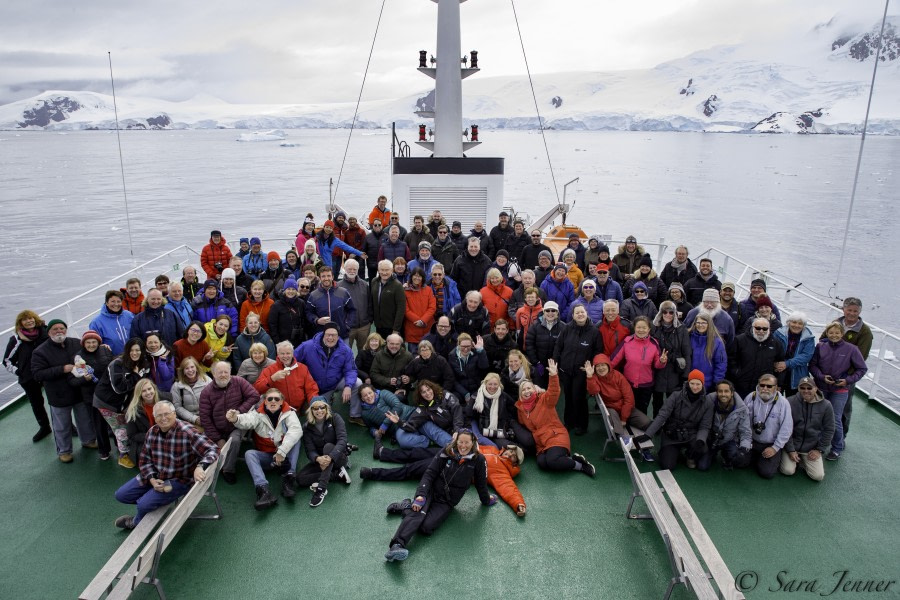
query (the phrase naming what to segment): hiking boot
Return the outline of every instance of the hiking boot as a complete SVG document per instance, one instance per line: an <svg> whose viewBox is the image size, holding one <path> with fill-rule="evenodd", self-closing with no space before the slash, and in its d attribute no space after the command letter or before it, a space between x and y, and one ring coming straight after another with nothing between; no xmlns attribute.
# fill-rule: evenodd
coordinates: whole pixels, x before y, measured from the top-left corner
<svg viewBox="0 0 900 600"><path fill-rule="evenodd" d="M273 506L277 503L277 498L273 495L271 493L268 485L256 486L256 501L254 505L255 509L259 511L267 509Z"/></svg>
<svg viewBox="0 0 900 600"><path fill-rule="evenodd" d="M109 460L110 456L110 454L108 453L100 453L99 456L100 460L105 461Z"/></svg>
<svg viewBox="0 0 900 600"><path fill-rule="evenodd" d="M131 515L124 515L117 518L114 523L116 527L126 530L131 530L135 528L134 517Z"/></svg>
<svg viewBox="0 0 900 600"><path fill-rule="evenodd" d="M295 497L297 485L294 475L295 474L289 473L282 476L282 484L281 495L287 499L291 499Z"/></svg>
<svg viewBox="0 0 900 600"><path fill-rule="evenodd" d="M841 455L842 454L833 450L826 455L825 459L829 461L836 461L840 459Z"/></svg>
<svg viewBox="0 0 900 600"><path fill-rule="evenodd" d="M594 477L596 470L595 468L583 455L575 453L572 456L575 461L581 465L581 471L588 475L590 477Z"/></svg>
<svg viewBox="0 0 900 600"><path fill-rule="evenodd" d="M118 465L124 468L131 469L135 468L135 464L128 454L121 454L118 460Z"/></svg>
<svg viewBox="0 0 900 600"><path fill-rule="evenodd" d="M348 454L359 450L359 446L355 444L349 443L347 445Z"/></svg>
<svg viewBox="0 0 900 600"><path fill-rule="evenodd" d="M379 429L375 435L373 450L373 458L376 460L380 460L381 454L383 448L382 437L382 433Z"/></svg>
<svg viewBox="0 0 900 600"><path fill-rule="evenodd" d="M352 416L348 418L348 421L352 424L364 427L368 427L364 421L361 417L352 417Z"/></svg>
<svg viewBox="0 0 900 600"><path fill-rule="evenodd" d="M41 426L37 433L32 437L32 442L36 443L40 441L45 438L52 433L52 429L48 426Z"/></svg>
<svg viewBox="0 0 900 600"><path fill-rule="evenodd" d="M346 467L342 467L338 472L337 476L338 480L342 481L348 485L352 482L348 471Z"/></svg>
<svg viewBox="0 0 900 600"><path fill-rule="evenodd" d="M364 480L369 479L372 473L372 469L367 467L364 467L360 469L360 473L359 474L360 478Z"/></svg>
<svg viewBox="0 0 900 600"><path fill-rule="evenodd" d="M403 547L399 544L395 544L390 547L389 551L385 554L385 558L388 562L399 561L403 561L407 559L409 554L409 550Z"/></svg>
<svg viewBox="0 0 900 600"><path fill-rule="evenodd" d="M644 462L651 463L655 462L655 459L652 453L649 449L644 449L640 451L640 453L642 458Z"/></svg>
<svg viewBox="0 0 900 600"><path fill-rule="evenodd" d="M236 472L227 472L223 470L221 473L221 477L227 484L232 485L236 483Z"/></svg>
<svg viewBox="0 0 900 600"><path fill-rule="evenodd" d="M387 506L386 512L389 514L395 514L399 515L412 506L412 499L406 498L399 502L394 502Z"/></svg>
<svg viewBox="0 0 900 600"><path fill-rule="evenodd" d="M309 504L311 508L312 507L317 507L322 504L323 501L328 492L327 489L318 487L313 493Z"/></svg>
<svg viewBox="0 0 900 600"><path fill-rule="evenodd" d="M70 453L62 453L58 455L58 458L60 462L68 464L73 462L73 455Z"/></svg>
<svg viewBox="0 0 900 600"><path fill-rule="evenodd" d="M83 444L82 443L82 448L89 449L98 449L98 443L95 441L91 442L90 442Z"/></svg>

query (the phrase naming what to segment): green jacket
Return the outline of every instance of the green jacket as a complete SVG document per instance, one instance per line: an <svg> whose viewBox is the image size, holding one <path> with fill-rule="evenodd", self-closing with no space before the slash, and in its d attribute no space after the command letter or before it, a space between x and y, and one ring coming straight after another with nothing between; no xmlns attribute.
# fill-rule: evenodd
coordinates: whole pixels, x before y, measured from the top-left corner
<svg viewBox="0 0 900 600"><path fill-rule="evenodd" d="M370 281L370 294L372 299L373 313L373 322L376 329L390 329L394 331L402 332L404 317L406 309L406 297L402 284L392 277L382 289L380 277L377 276Z"/></svg>

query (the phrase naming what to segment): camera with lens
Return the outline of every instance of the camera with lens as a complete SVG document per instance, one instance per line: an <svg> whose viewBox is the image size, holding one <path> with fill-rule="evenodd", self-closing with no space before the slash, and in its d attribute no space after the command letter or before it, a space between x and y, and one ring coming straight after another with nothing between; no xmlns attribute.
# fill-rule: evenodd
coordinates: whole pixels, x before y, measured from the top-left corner
<svg viewBox="0 0 900 600"><path fill-rule="evenodd" d="M719 446L722 441L722 432L719 430L715 430L711 432L710 442L710 446L714 448Z"/></svg>
<svg viewBox="0 0 900 600"><path fill-rule="evenodd" d="M502 429L482 428L482 435L487 438L502 439L514 440L515 436L513 429Z"/></svg>
<svg viewBox="0 0 900 600"><path fill-rule="evenodd" d="M214 266L220 273L223 269L223 263L219 262L215 262Z"/></svg>
<svg viewBox="0 0 900 600"><path fill-rule="evenodd" d="M689 441L692 437L689 433L687 429L683 427L672 427L665 430L666 436L675 441L680 442L685 442Z"/></svg>
<svg viewBox="0 0 900 600"><path fill-rule="evenodd" d="M764 421L760 421L758 422L754 422L752 426L753 430L756 435L761 435L765 429L765 425L766 425Z"/></svg>

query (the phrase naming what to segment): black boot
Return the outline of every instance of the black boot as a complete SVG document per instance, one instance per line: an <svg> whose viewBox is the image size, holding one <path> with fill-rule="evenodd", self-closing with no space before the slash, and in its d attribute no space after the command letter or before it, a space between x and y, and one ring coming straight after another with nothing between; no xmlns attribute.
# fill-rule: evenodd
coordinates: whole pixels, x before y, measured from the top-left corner
<svg viewBox="0 0 900 600"><path fill-rule="evenodd" d="M52 430L49 425L41 425L38 432L32 437L33 443L37 443L52 433Z"/></svg>
<svg viewBox="0 0 900 600"><path fill-rule="evenodd" d="M382 437L382 431L378 430L375 435L374 441L373 452L373 458L376 460L380 460L381 454L383 448Z"/></svg>
<svg viewBox="0 0 900 600"><path fill-rule="evenodd" d="M259 511L267 509L273 506L277 503L277 498L271 494L268 485L256 486L256 491L257 499L254 505L255 509Z"/></svg>
<svg viewBox="0 0 900 600"><path fill-rule="evenodd" d="M388 506L386 510L388 514L403 514L404 511L412 506L412 501L408 498L401 501L392 503Z"/></svg>
<svg viewBox="0 0 900 600"><path fill-rule="evenodd" d="M284 498L288 499L292 499L296 494L296 489L297 485L296 480L293 474L286 474L282 476L282 488L281 493Z"/></svg>

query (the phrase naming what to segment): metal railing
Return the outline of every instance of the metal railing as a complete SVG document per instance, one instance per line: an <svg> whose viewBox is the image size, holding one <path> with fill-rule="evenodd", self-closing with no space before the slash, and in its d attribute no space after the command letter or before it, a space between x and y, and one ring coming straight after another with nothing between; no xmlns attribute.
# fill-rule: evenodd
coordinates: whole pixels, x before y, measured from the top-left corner
<svg viewBox="0 0 900 600"><path fill-rule="evenodd" d="M765 280L767 292L782 312L782 323L787 316L798 310L807 314L809 326L818 336L825 326L843 315L841 306L828 302L800 287L797 282L788 280L763 269L758 268L715 247L711 247L697 258L710 258L715 266L720 281L734 282L737 288L735 301L749 296L750 281L757 278ZM900 364L894 357L900 357L900 337L864 318L866 325L871 329L874 338L872 350L867 360L869 370L866 375L856 386L871 398L896 414L900 416Z"/></svg>

